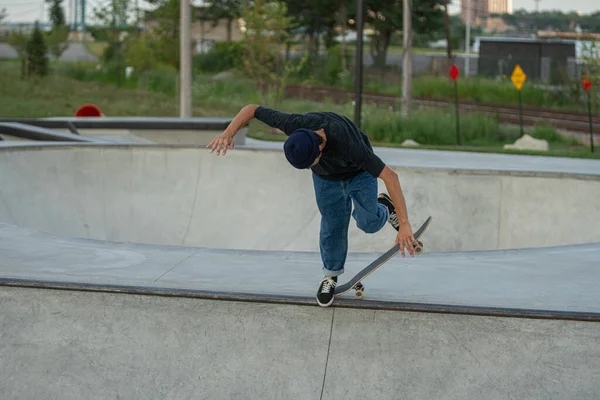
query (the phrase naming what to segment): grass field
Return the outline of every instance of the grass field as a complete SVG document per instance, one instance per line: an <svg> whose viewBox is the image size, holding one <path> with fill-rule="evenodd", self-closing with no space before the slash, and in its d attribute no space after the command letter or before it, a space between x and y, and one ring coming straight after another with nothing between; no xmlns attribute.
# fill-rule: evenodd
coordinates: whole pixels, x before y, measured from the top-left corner
<svg viewBox="0 0 600 400"><path fill-rule="evenodd" d="M508 76L498 79L486 78L475 75L465 79L463 70L458 82L458 93L461 100L493 104L518 105L518 93ZM523 105L528 106L550 108L586 112L587 104L581 93L580 82L573 82L560 90L552 90L527 81L523 88ZM402 74L399 65L388 65L385 70L366 66L364 72L364 89L368 91L395 94L402 94ZM439 76L416 76L413 81L413 95L429 97L446 100L454 100L454 86L445 72L441 71L441 63L438 67ZM342 75L335 81L318 79L309 83L317 85L330 85L347 89L354 89L354 70ZM103 42L90 42L86 44L91 52L100 57L107 44ZM413 53L445 53L444 49L415 48ZM327 65L334 56L327 56L319 64L311 66L314 69L327 69ZM390 45L388 54L393 55L402 54L402 46ZM600 112L600 99L594 98L594 112ZM355 51L355 43L347 43L347 49L350 53ZM305 51L304 46L293 45L291 51ZM365 43L365 58L370 58L369 44ZM299 83L306 82L302 79L291 79L290 82ZM334 66L338 61L332 61ZM464 65L459 65L462 71Z"/></svg>
<svg viewBox="0 0 600 400"><path fill-rule="evenodd" d="M26 81L20 79L18 62L0 62L0 74L4 77L0 81L0 112L2 117L17 118L15 117L32 118L62 116L72 116L80 105L87 103L93 103L100 107L104 114L110 116L179 116L179 103L176 97L162 93L120 88L115 85L98 83L91 81L84 82L63 76L53 74L42 79L33 79ZM196 103L193 111L195 116L230 116L234 109L224 109L220 107L212 107L207 103ZM59 66L53 63L50 67L55 69Z"/></svg>
<svg viewBox="0 0 600 400"><path fill-rule="evenodd" d="M1 117L34 117L71 116L79 106L85 103L93 103L99 106L106 116L179 116L177 94L167 94L157 90L144 90L142 85L126 88L107 83L101 83L90 80L83 81L55 73L43 79L20 80L18 62L1 62L0 72L5 79L0 80L0 109ZM414 113L408 118L403 118L398 114L384 109L366 106L364 110L363 127L375 145L397 147L406 139L413 139L422 144L421 148L450 150L507 153L502 147L519 137L518 129L499 125L494 119L475 114L463 118L461 122L464 147L455 146L454 117L441 111L429 110ZM245 105L251 103L272 104L262 98L256 90L252 81L237 77L214 81L210 76L196 76L193 91L193 115L199 117L232 117ZM537 154L573 157L600 158L598 153L592 155L587 148L561 136L553 130L546 127L538 127L528 131L532 136L549 140L552 151L547 153L530 152L526 154ZM353 104L338 105L325 102L320 104L304 101L284 99L278 107L283 111L300 113L321 110L334 111L353 119ZM263 124L256 120L250 123L250 136L261 139L274 140L284 140L285 136L274 133ZM59 65L51 64L55 71Z"/></svg>
<svg viewBox="0 0 600 400"><path fill-rule="evenodd" d="M91 53L92 53L100 59L102 58L104 51L108 45L108 43L106 42L101 42L95 41L93 42L88 42L87 41L86 46Z"/></svg>

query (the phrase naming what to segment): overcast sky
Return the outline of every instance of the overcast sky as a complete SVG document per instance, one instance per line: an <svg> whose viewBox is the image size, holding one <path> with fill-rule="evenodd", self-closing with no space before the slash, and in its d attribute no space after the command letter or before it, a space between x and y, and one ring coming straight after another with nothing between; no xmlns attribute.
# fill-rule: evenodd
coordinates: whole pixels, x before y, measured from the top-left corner
<svg viewBox="0 0 600 400"><path fill-rule="evenodd" d="M44 0L0 0L0 9L6 8L8 15L6 22L32 22L36 20L48 21L48 6L44 4ZM556 9L564 11L577 11L585 13L600 11L600 4L598 0L540 0L539 6L540 10L551 10ZM513 0L513 6L514 10L522 8L529 10L535 10L535 0ZM87 0L88 9L107 3L106 0ZM68 18L71 14L70 7L66 6L72 3L72 0L65 0L63 3ZM459 12L459 0L454 0L455 5L450 8L452 14ZM140 6L147 7L147 3L143 0L139 0ZM191 0L192 4L201 4L203 0Z"/></svg>

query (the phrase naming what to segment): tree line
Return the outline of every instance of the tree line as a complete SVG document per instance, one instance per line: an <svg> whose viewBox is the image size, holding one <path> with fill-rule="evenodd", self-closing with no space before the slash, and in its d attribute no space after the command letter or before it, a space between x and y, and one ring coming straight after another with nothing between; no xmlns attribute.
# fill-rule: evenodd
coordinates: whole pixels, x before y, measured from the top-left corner
<svg viewBox="0 0 600 400"><path fill-rule="evenodd" d="M336 44L335 38L338 34L355 31L356 27L353 23L356 19L356 0L278 0L274 1L224 0L214 0L205 8L196 10L194 18L216 24L220 20L227 21L229 41L231 39L235 21L242 17L244 10L263 6L284 7L290 20L285 32L286 36L299 35L308 45L308 52L312 55L316 55L321 47L328 49ZM392 34L403 30L403 0L364 0L365 13L364 17L365 25L374 30L370 45L371 54L376 64L384 64L391 42ZM443 0L412 0L413 10L412 18L414 34L427 38L434 38L444 29L445 5L451 1ZM179 0L151 0L147 2L157 8L149 14L158 21L158 30L162 36L171 36L172 41L177 41L176 30L179 18Z"/></svg>
<svg viewBox="0 0 600 400"><path fill-rule="evenodd" d="M500 17L509 25L523 31L546 30L569 31L573 31L578 28L585 32L600 33L600 11L588 14L580 14L576 12L546 11L538 12L528 12L524 9L520 9L511 14L501 14Z"/></svg>
<svg viewBox="0 0 600 400"><path fill-rule="evenodd" d="M63 54L68 45L69 26L67 26L64 11L62 4L64 0L44 0L50 5L49 10L49 18L52 24L52 29L48 32L43 33L36 21L33 32L29 35L22 31L13 32L8 38L8 41L17 52L21 60L21 74L23 78L36 75L41 76L47 75L49 62L48 53L52 54L57 59ZM8 16L6 9L0 10L0 22Z"/></svg>

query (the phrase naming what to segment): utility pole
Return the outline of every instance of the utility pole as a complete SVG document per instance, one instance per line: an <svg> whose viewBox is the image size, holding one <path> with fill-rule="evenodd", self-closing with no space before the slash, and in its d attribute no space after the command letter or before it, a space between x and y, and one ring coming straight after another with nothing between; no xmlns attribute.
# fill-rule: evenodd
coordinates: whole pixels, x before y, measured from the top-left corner
<svg viewBox="0 0 600 400"><path fill-rule="evenodd" d="M78 0L73 0L73 29L76 33L78 29L79 8L78 10L78 7L79 5Z"/></svg>
<svg viewBox="0 0 600 400"><path fill-rule="evenodd" d="M354 122L360 129L361 122L362 100L363 72L363 36L364 14L364 9L363 0L357 0L356 7L357 5L356 16L356 29L357 35L355 61L355 103Z"/></svg>
<svg viewBox="0 0 600 400"><path fill-rule="evenodd" d="M191 19L190 0L181 0L180 9L180 88L180 118L187 118L191 117L191 94L192 90L191 85Z"/></svg>
<svg viewBox="0 0 600 400"><path fill-rule="evenodd" d="M77 32L78 27L82 28L81 29L81 40L85 42L86 22L86 0L73 0L74 8L74 28Z"/></svg>
<svg viewBox="0 0 600 400"><path fill-rule="evenodd" d="M68 0L67 22L67 27L68 25L71 29L73 18L73 0Z"/></svg>
<svg viewBox="0 0 600 400"><path fill-rule="evenodd" d="M135 0L136 16L136 33L139 35L141 31L140 26L140 15L139 0Z"/></svg>
<svg viewBox="0 0 600 400"><path fill-rule="evenodd" d="M470 43L471 37L470 39L471 29L471 0L467 0L467 6L466 29L466 33L465 48L466 52L465 61L465 77L468 77L470 73Z"/></svg>
<svg viewBox="0 0 600 400"><path fill-rule="evenodd" d="M444 18L445 32L447 43L447 53L448 63L451 63L453 58L452 51L452 47L450 33L450 24L448 10L448 0L444 0Z"/></svg>
<svg viewBox="0 0 600 400"><path fill-rule="evenodd" d="M82 12L81 10L82 26L82 38L83 42L86 42L86 28L87 30L86 23L86 0L81 0L81 4Z"/></svg>
<svg viewBox="0 0 600 400"><path fill-rule="evenodd" d="M403 45L404 49L403 60L403 74L402 97L402 116L408 116L410 112L412 95L412 26L411 22L412 18L412 0L403 0Z"/></svg>

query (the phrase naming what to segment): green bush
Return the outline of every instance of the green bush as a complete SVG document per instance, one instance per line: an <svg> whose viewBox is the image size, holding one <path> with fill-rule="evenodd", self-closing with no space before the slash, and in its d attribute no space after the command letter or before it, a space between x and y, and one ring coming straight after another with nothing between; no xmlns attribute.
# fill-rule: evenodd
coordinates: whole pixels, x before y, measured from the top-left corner
<svg viewBox="0 0 600 400"><path fill-rule="evenodd" d="M195 70L202 72L210 72L208 73L218 72L240 67L242 65L243 51L243 44L240 42L217 42L210 51L204 54L198 54L193 57L193 65Z"/></svg>
<svg viewBox="0 0 600 400"><path fill-rule="evenodd" d="M49 61L47 53L48 49L44 36L41 31L37 22L36 21L34 30L27 44L26 49L28 61L28 72L30 76L36 75L42 77L47 75L49 71Z"/></svg>
<svg viewBox="0 0 600 400"><path fill-rule="evenodd" d="M550 143L559 143L567 145L579 145L579 143L576 139L572 138L566 138L560 135L553 127L549 126L536 126L528 132L529 135L537 139L541 139L546 140Z"/></svg>
<svg viewBox="0 0 600 400"><path fill-rule="evenodd" d="M334 85L338 84L343 72L343 57L341 49L341 46L336 46L329 49L327 59L324 66L323 73L323 79L327 85ZM350 65L347 59L345 65Z"/></svg>
<svg viewBox="0 0 600 400"><path fill-rule="evenodd" d="M374 141L384 143L401 143L405 140L411 139L425 145L451 145L456 144L456 135L454 118L450 115L436 110L425 110L413 113L408 117L404 118L398 113L375 113L365 117L364 129ZM461 119L461 128L463 141L474 140L491 136L497 131L497 124L490 120L471 115Z"/></svg>

